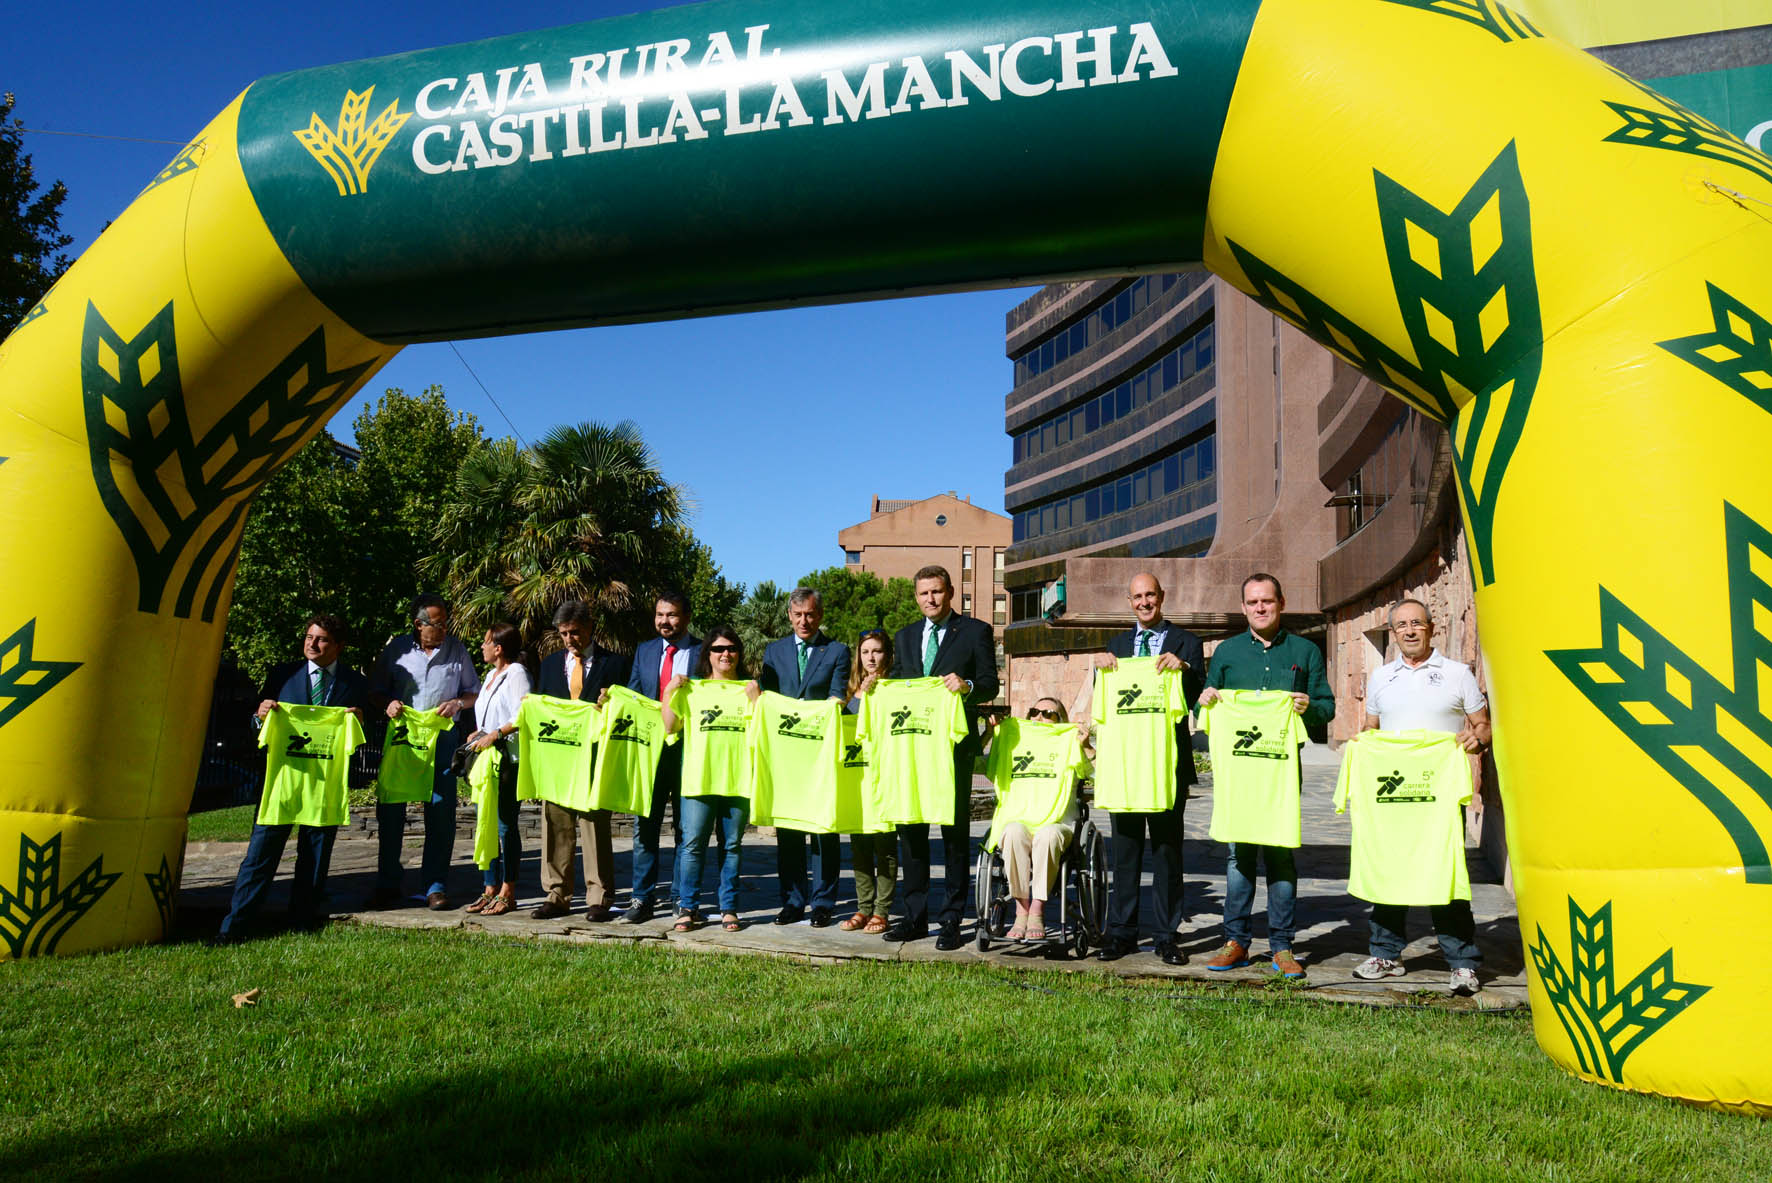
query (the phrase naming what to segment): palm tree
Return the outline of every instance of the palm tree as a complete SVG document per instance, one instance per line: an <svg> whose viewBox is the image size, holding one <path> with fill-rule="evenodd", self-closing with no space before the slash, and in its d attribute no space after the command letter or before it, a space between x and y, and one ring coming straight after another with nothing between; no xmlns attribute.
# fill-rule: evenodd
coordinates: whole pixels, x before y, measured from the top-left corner
<svg viewBox="0 0 1772 1183"><path fill-rule="evenodd" d="M761 671L764 646L774 639L786 636L792 631L788 616L789 591L778 587L771 581L762 581L753 590L750 595L733 613L732 626L743 641L748 671L753 677Z"/></svg>
<svg viewBox="0 0 1772 1183"><path fill-rule="evenodd" d="M533 647L549 632L554 609L565 599L582 599L592 606L599 644L626 649L651 632L651 593L674 574L666 570L660 533L681 528L688 500L682 489L666 481L635 423L624 421L612 427L590 422L558 428L521 453L507 442L488 450L487 459L462 466L449 504L439 513L426 573L442 579L467 635L502 616L515 622Z"/></svg>

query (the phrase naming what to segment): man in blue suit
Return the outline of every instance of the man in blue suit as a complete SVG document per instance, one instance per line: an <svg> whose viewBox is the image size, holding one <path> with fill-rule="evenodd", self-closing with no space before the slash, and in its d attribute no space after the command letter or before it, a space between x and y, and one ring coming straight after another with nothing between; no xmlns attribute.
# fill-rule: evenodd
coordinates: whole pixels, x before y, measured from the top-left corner
<svg viewBox="0 0 1772 1183"><path fill-rule="evenodd" d="M794 634L771 642L765 649L760 687L799 700L846 700L850 660L850 647L821 633L822 605L818 591L800 586L789 595L789 618ZM805 917L809 899L813 928L831 924L840 876L840 834L813 834L777 827L777 851L782 907L774 922L779 925L793 924ZM806 846L808 838L817 846L818 862L809 897Z"/></svg>
<svg viewBox="0 0 1772 1183"><path fill-rule="evenodd" d="M635 652L627 687L656 701L662 701L662 689L676 676L691 676L698 660L701 641L688 632L691 606L687 596L673 590L660 594L655 602L655 628L659 636L641 643ZM660 832L667 801L671 804L673 818L677 817L676 801L681 783L682 744L668 744L661 755L655 781L650 815L636 819L633 843L633 885L629 907L617 920L621 923L642 923L653 918L658 873Z"/></svg>
<svg viewBox="0 0 1772 1183"><path fill-rule="evenodd" d="M296 862L288 909L293 928L312 928L324 923L327 914L325 887L337 826L254 825L246 855L238 870L230 911L223 919L217 943L239 942L264 901L292 829L298 830ZM345 626L334 616L318 614L309 618L304 631L302 660L272 667L261 689L256 718L260 723L282 704L337 706L360 712L367 702L367 683L362 675L343 666L339 659L346 634Z"/></svg>

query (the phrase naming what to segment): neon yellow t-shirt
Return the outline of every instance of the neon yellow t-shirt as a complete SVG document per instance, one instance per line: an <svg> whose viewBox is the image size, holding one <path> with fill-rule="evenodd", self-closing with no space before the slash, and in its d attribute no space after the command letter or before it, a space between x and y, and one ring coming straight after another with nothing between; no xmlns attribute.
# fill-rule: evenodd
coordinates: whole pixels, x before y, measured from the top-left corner
<svg viewBox="0 0 1772 1183"><path fill-rule="evenodd" d="M1188 711L1181 671L1156 669L1156 658L1124 658L1112 669L1097 670L1091 715L1095 726L1095 804L1108 812L1158 813L1175 805L1177 759L1192 757L1178 752L1175 737L1175 722Z"/></svg>
<svg viewBox="0 0 1772 1183"><path fill-rule="evenodd" d="M455 720L443 717L434 710L421 711L403 704L400 714L388 724L376 785L378 801L385 803L429 802L433 795L435 761L439 736L455 727Z"/></svg>
<svg viewBox="0 0 1772 1183"><path fill-rule="evenodd" d="M476 809L473 856L475 864L481 870L487 869L498 856L498 790L503 753L494 745L482 751L473 762L467 776L470 798ZM515 868L506 868L506 880L515 881Z"/></svg>
<svg viewBox="0 0 1772 1183"><path fill-rule="evenodd" d="M1208 733L1213 782L1213 810L1209 834L1214 840L1296 848L1302 845L1298 748L1307 740L1304 725L1288 691L1221 690L1219 698L1201 711L1201 728Z"/></svg>
<svg viewBox="0 0 1772 1183"><path fill-rule="evenodd" d="M751 789L750 747L748 730L752 706L745 692L745 683L734 680L692 679L685 681L670 698L669 706L679 721L679 732L670 737L683 743L681 796L749 796Z"/></svg>
<svg viewBox="0 0 1772 1183"><path fill-rule="evenodd" d="M894 824L954 824L955 772L954 746L967 737L968 729L962 696L948 690L942 678L882 679L862 700L857 732L864 745L884 821Z"/></svg>
<svg viewBox="0 0 1772 1183"><path fill-rule="evenodd" d="M837 778L837 801L835 830L842 833L871 834L891 832L894 827L883 818L883 804L869 775L865 746L857 735L859 716L846 713L842 714L842 734L843 748Z"/></svg>
<svg viewBox="0 0 1772 1183"><path fill-rule="evenodd" d="M769 818L771 824L811 833L835 833L837 821L837 780L843 753L842 704L832 698L805 702L765 690L756 702L750 732L753 774L753 814Z"/></svg>
<svg viewBox="0 0 1772 1183"><path fill-rule="evenodd" d="M1032 830L1074 819L1076 808L1076 781L1089 773L1090 763L1083 753L1077 727L1072 724L1055 724L1010 717L998 725L992 741L988 772L997 788L997 801L985 849L997 850L1005 826L1017 821Z"/></svg>
<svg viewBox="0 0 1772 1183"><path fill-rule="evenodd" d="M283 704L269 714L259 732L258 745L267 751L264 789L256 821L262 825L336 826L344 823L348 815L348 774L351 754L366 739L359 719L346 708Z"/></svg>
<svg viewBox="0 0 1772 1183"><path fill-rule="evenodd" d="M572 700L530 693L521 700L517 722L519 743L517 796L521 800L540 798L573 810L584 811L592 808L591 779L601 721L599 709L594 702Z"/></svg>
<svg viewBox="0 0 1772 1183"><path fill-rule="evenodd" d="M1470 759L1452 733L1412 730L1394 732L1364 731L1345 747L1334 801L1337 812L1352 811L1350 894L1379 904L1434 905L1472 898L1464 849L1461 807L1472 799Z"/></svg>
<svg viewBox="0 0 1772 1183"><path fill-rule="evenodd" d="M592 784L592 807L641 816L650 813L654 781L665 738L659 703L621 686L611 686L601 714L601 727L597 737L597 752Z"/></svg>

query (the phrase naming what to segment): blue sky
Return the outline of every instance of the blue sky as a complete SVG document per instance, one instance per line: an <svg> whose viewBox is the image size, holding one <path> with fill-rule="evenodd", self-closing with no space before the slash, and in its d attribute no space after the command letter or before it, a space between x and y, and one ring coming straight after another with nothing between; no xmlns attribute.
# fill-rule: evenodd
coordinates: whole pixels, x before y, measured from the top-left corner
<svg viewBox="0 0 1772 1183"><path fill-rule="evenodd" d="M1003 355L1004 316L1031 288L468 341L456 346L523 436L533 440L556 423L630 418L639 423L669 478L689 487L697 505L694 526L731 579L784 582L841 560L835 533L867 516L870 496L915 497L953 489L1000 513L1009 449L1002 414L1012 370ZM501 5L465 2L145 5L101 0L80 4L29 4L10 14L0 56L0 89L17 93L17 115L29 128L183 143L253 80L270 74L663 7L637 0ZM82 251L178 149L168 144L34 134L24 137L40 182L62 179L70 189L61 224ZM474 413L493 435L511 431L447 343L406 348L369 386L370 399L389 385L415 392L441 383L454 407ZM346 440L362 396L336 416L330 428ZM899 426L909 419L927 425L913 435Z"/></svg>

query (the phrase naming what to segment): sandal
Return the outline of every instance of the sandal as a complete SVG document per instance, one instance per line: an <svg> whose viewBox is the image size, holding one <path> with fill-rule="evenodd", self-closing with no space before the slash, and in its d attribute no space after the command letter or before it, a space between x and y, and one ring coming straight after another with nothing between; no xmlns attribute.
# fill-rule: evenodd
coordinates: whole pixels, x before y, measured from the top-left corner
<svg viewBox="0 0 1772 1183"><path fill-rule="evenodd" d="M485 890L481 896L474 902L466 906L464 910L469 913L477 914L482 913L499 897L491 890Z"/></svg>
<svg viewBox="0 0 1772 1183"><path fill-rule="evenodd" d="M517 907L515 897L501 894L487 903L481 914L488 917L505 915L514 911Z"/></svg>
<svg viewBox="0 0 1772 1183"><path fill-rule="evenodd" d="M679 909L676 914L676 921L672 930L679 933L687 933L695 930L702 926L704 922L701 916L693 909Z"/></svg>
<svg viewBox="0 0 1772 1183"><path fill-rule="evenodd" d="M884 933L890 928L890 923L887 917L875 915L869 920L862 931L869 935L879 935Z"/></svg>
<svg viewBox="0 0 1772 1183"><path fill-rule="evenodd" d="M839 926L841 931L852 932L863 928L870 920L868 913L858 912L842 922Z"/></svg>
<svg viewBox="0 0 1772 1183"><path fill-rule="evenodd" d="M741 930L743 926L737 915L729 912L722 915L721 921L723 930L727 932L737 932Z"/></svg>
<svg viewBox="0 0 1772 1183"><path fill-rule="evenodd" d="M1006 939L1015 942L1025 942L1029 936L1025 921L1018 921L1006 932Z"/></svg>
<svg viewBox="0 0 1772 1183"><path fill-rule="evenodd" d="M1042 923L1029 922L1024 935L1025 942L1031 943L1044 942L1047 938L1047 933Z"/></svg>

